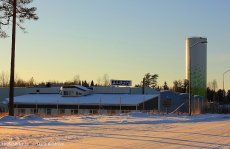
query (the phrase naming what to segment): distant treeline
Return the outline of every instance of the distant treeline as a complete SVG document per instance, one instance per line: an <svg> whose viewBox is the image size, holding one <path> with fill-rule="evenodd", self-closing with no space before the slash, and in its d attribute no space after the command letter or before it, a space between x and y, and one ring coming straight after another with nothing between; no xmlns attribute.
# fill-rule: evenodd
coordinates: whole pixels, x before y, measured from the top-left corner
<svg viewBox="0 0 230 149"><path fill-rule="evenodd" d="M37 82L33 77L28 80L21 79L18 75L19 74L15 73L14 82L14 86L17 87L27 87L37 85L44 85L48 82L52 83L50 84L68 85L81 85L86 87L95 86L109 86L110 83L109 76L108 74L105 74L97 79L97 83L93 83L95 82L92 80L89 82L88 82L85 80L80 80L80 76L78 75L74 76L72 80L67 80L63 82L56 80L50 80L46 82L42 81L41 82ZM9 82L10 76L8 72L6 72L2 71L0 75L0 87L9 87Z"/></svg>
<svg viewBox="0 0 230 149"><path fill-rule="evenodd" d="M63 82L55 80L50 80L46 82L37 82L33 77L28 80L24 80L19 77L17 73L15 73L15 79L14 83L15 87L25 87L37 85L46 85L47 82L50 82L51 84L66 85L81 85L86 87L97 86L109 86L110 84L109 76L107 73L97 79L96 83L92 80L88 82L89 81L84 80L80 80L80 76L78 75L74 76L72 80L67 80ZM173 81L173 86L171 87L168 86L166 80L163 85L158 85L157 78L158 80L159 75L157 74L151 75L150 73L146 73L144 76L142 81L140 81L140 84L136 84L135 87L140 87L144 86L159 90L170 90L175 92L184 93L188 93L189 86L189 82L187 79L181 80L177 80ZM206 95L209 102L214 102L230 104L230 90L226 91L222 89L218 89L217 82L214 78L214 80L210 82L208 82ZM0 75L0 87L9 87L9 73L7 72L2 71Z"/></svg>

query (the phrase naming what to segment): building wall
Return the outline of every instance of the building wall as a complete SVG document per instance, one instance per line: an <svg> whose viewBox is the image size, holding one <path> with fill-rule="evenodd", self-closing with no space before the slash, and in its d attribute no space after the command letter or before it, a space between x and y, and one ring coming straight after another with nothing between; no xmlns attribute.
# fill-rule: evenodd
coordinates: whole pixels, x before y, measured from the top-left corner
<svg viewBox="0 0 230 149"><path fill-rule="evenodd" d="M130 92L130 87L93 87L93 93L96 94L129 94Z"/></svg>
<svg viewBox="0 0 230 149"><path fill-rule="evenodd" d="M29 94L39 94L37 93L46 94L58 94L59 92L59 88L14 88L14 96L17 96ZM9 98L9 88L0 88L0 102L4 100L6 99L4 98Z"/></svg>
<svg viewBox="0 0 230 149"><path fill-rule="evenodd" d="M55 104L47 104L39 105L39 103L36 107L36 104L15 104L14 107L17 108L21 108L19 109L26 108L30 108L35 109L37 107L39 109L58 109L56 108L61 109L78 109L78 104L66 105L58 105L58 106ZM120 110L120 106L119 104L115 105L100 105L100 107L98 103L98 105L92 105L88 104L90 105L79 105L79 109L95 109L100 110L98 109L104 110L102 109L107 110ZM136 105L121 105L121 110L136 110Z"/></svg>
<svg viewBox="0 0 230 149"><path fill-rule="evenodd" d="M40 94L38 93L45 94L58 94L60 90L60 88L59 87L51 88L53 87L43 88L38 88L34 87L36 88L26 88L29 94Z"/></svg>
<svg viewBox="0 0 230 149"><path fill-rule="evenodd" d="M131 88L130 89L130 94L143 94L143 87L133 87ZM160 93L160 92L154 89L148 87L144 87L144 94L154 94L159 95Z"/></svg>
<svg viewBox="0 0 230 149"><path fill-rule="evenodd" d="M14 114L18 116L24 116L30 114L35 114L39 116L46 116L44 117L51 116L56 116L73 115L82 114L80 115L89 114L110 114L108 115L125 113L134 112L143 112L142 110L107 110L99 109L101 110L95 109L97 110L89 109L78 109L80 110L72 109L64 109L66 110L58 109L37 109L37 111L38 112L32 112L36 110L36 109L26 108L15 108L14 112L15 112ZM151 113L154 111L152 110L147 110L144 112L149 112Z"/></svg>
<svg viewBox="0 0 230 149"><path fill-rule="evenodd" d="M156 97L149 100L145 101L144 101L140 104L139 105L137 109L138 110L159 110L158 107L158 97Z"/></svg>
<svg viewBox="0 0 230 149"><path fill-rule="evenodd" d="M160 101L161 102L160 106L161 112L166 112L166 107L163 106L163 103L164 99L168 99L167 98L171 99L171 106L167 108L168 112L173 112L178 106L179 108L179 105L183 103L183 100L180 100L180 93L169 91L162 91L160 97L161 98Z"/></svg>
<svg viewBox="0 0 230 149"><path fill-rule="evenodd" d="M14 88L14 96L18 96L28 94L29 92L30 91L26 88ZM9 88L0 88L0 102L4 100L6 100L4 99L9 97Z"/></svg>
<svg viewBox="0 0 230 149"><path fill-rule="evenodd" d="M143 88L141 87L132 87L134 88L130 88L130 94L143 94L143 90L142 92Z"/></svg>
<svg viewBox="0 0 230 149"><path fill-rule="evenodd" d="M193 95L198 95L205 96L205 93L207 81L207 44L204 44L200 43L194 46L193 46L195 44L199 42L207 41L207 38L199 37L192 37L190 38L186 38L186 79L189 79L190 77L190 72L191 74L191 85L192 89L191 91ZM191 61L191 72L190 69L190 59ZM192 46L194 47L190 48Z"/></svg>
<svg viewBox="0 0 230 149"><path fill-rule="evenodd" d="M148 87L144 87L144 94L155 94L159 95L160 93L161 92L154 89Z"/></svg>
<svg viewBox="0 0 230 149"><path fill-rule="evenodd" d="M163 106L163 100L167 98L171 99L171 107L167 108L167 109L169 113L175 111L179 106L180 108L176 111L181 112L189 113L188 112L189 104L188 100L189 94L185 93L180 94L180 93L169 91L162 91L160 95L160 102L161 102L159 106L161 110L159 111L164 112L166 112L166 107ZM202 96L196 95L195 96L191 96L192 106L192 111L194 111L200 109L202 109L201 108L203 101L204 98Z"/></svg>

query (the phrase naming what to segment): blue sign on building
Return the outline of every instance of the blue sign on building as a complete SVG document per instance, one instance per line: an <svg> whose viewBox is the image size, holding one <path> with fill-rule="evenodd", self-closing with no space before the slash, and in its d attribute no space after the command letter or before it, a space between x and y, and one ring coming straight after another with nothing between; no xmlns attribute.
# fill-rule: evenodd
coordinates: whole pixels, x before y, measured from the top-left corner
<svg viewBox="0 0 230 149"><path fill-rule="evenodd" d="M112 80L110 81L111 85L118 86L132 86L132 81L130 80Z"/></svg>

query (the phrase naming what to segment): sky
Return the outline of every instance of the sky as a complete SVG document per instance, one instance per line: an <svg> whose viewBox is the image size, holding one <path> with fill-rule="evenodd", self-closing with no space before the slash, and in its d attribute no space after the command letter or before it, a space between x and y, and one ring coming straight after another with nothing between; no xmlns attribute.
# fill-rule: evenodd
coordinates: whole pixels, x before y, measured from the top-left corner
<svg viewBox="0 0 230 149"><path fill-rule="evenodd" d="M146 73L155 74L159 74L158 85L162 86L165 80L171 87L174 80L181 80L185 79L185 37L198 36L207 37L208 44L207 47L207 82L217 79L218 88L223 88L223 73L230 69L230 54L229 50L230 44L229 40L230 36L230 22L229 18L230 10L230 0L224 0L220 1L214 0L189 0L185 1L177 0L101 0L70 0L66 1L60 0L35 0L29 6L37 7L38 21L29 20L22 24L29 33L25 34L18 28L17 29L15 69L20 78L27 80L33 77L36 82L45 81L56 80L60 81L73 80L74 76L79 75L81 80L94 81L96 84L99 77L108 74L110 79L131 80L133 85L139 84ZM10 72L11 37L6 39L0 39L0 71ZM224 74L225 90L230 89L230 73ZM11 35L11 25L4 28Z"/></svg>

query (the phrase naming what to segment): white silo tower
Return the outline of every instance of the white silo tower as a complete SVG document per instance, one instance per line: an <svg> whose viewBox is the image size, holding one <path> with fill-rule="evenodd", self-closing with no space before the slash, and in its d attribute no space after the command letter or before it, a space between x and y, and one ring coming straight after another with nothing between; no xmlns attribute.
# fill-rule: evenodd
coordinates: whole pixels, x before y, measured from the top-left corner
<svg viewBox="0 0 230 149"><path fill-rule="evenodd" d="M206 92L207 76L207 43L207 38L205 37L188 37L190 38L186 38L186 79L190 80L189 79L190 75L190 66L191 68L191 91L193 95L197 95L206 96ZM190 64L191 61L191 66Z"/></svg>

